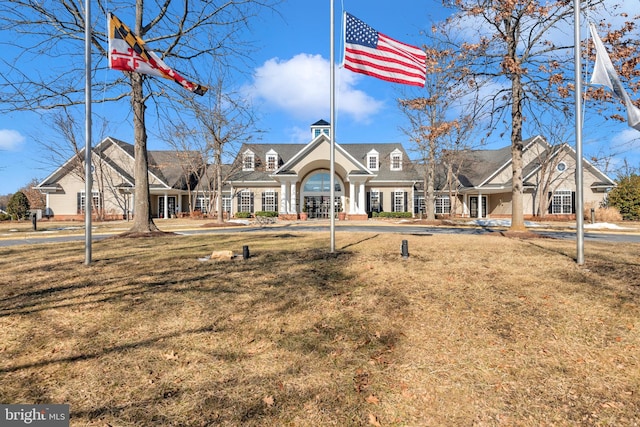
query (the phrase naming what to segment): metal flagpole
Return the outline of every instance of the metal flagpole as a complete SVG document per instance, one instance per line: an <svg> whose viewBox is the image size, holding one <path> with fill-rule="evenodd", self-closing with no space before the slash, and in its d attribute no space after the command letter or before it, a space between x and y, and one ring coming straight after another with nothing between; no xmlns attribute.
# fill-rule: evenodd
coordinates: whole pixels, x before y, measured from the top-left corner
<svg viewBox="0 0 640 427"><path fill-rule="evenodd" d="M576 261L578 265L584 264L584 225L583 192L583 163L582 140L582 110L581 106L582 100L581 40L580 29L580 0L574 0L575 52L574 50L575 62L575 105L576 103L575 114L576 150L576 170L575 174L576 188L576 226L577 256Z"/></svg>
<svg viewBox="0 0 640 427"><path fill-rule="evenodd" d="M85 265L91 265L92 251L91 243L92 237L92 201L93 203L92 190L91 131L91 104L92 100L91 95L91 26L91 15L90 10L91 0L85 0L85 198L84 202L85 212Z"/></svg>
<svg viewBox="0 0 640 427"><path fill-rule="evenodd" d="M330 253L335 252L335 163L335 76L335 37L334 30L335 26L334 11L334 0L330 0L330 88L330 164L330 226Z"/></svg>

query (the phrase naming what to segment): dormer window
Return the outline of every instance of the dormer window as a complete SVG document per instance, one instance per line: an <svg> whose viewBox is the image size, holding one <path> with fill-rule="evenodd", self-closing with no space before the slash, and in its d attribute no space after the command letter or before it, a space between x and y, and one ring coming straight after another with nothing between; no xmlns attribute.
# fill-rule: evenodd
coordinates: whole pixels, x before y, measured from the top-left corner
<svg viewBox="0 0 640 427"><path fill-rule="evenodd" d="M278 155L273 149L266 153L266 170L271 171L273 171L277 169L278 165Z"/></svg>
<svg viewBox="0 0 640 427"><path fill-rule="evenodd" d="M375 150L371 150L367 155L367 164L369 170L376 171L378 170L379 160L379 155L377 151Z"/></svg>
<svg viewBox="0 0 640 427"><path fill-rule="evenodd" d="M311 125L312 138L314 139L323 134L330 136L330 124L324 120L319 120L319 121Z"/></svg>
<svg viewBox="0 0 640 427"><path fill-rule="evenodd" d="M255 168L255 157L254 153L250 150L247 150L243 155L243 171L253 171Z"/></svg>
<svg viewBox="0 0 640 427"><path fill-rule="evenodd" d="M398 149L397 149L392 152L390 157L391 161L390 168L393 171L401 171L402 169L402 152Z"/></svg>

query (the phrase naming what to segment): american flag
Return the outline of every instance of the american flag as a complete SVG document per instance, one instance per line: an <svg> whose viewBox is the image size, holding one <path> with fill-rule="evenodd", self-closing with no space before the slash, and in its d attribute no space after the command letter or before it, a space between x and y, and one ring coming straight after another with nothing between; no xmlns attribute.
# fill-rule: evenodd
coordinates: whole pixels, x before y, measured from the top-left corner
<svg viewBox="0 0 640 427"><path fill-rule="evenodd" d="M377 31L349 13L346 13L344 67L354 72L369 75L383 80L417 86L424 87L426 76L426 55L424 51L418 48L395 40Z"/></svg>
<svg viewBox="0 0 640 427"><path fill-rule="evenodd" d="M199 84L188 81L179 74L169 67L153 52L147 49L143 40L136 35L123 23L114 15L114 14L109 13L108 19L109 39L109 48L108 52L110 68L122 71L133 72L161 77L171 80L173 80L188 90L199 95L204 95L208 88Z"/></svg>

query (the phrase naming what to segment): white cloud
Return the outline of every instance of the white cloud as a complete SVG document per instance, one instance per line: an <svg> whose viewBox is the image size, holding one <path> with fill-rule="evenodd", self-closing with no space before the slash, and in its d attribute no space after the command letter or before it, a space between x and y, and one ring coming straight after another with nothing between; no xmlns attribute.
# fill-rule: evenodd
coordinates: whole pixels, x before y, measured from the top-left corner
<svg viewBox="0 0 640 427"><path fill-rule="evenodd" d="M0 129L0 150L11 151L17 151L25 141L27 139L17 131L9 129Z"/></svg>
<svg viewBox="0 0 640 427"><path fill-rule="evenodd" d="M330 63L320 55L313 55L301 53L287 60L276 58L269 59L261 66L256 69L251 87L244 88L248 94L268 108L272 107L286 112L300 119L311 120L316 120L323 117L328 119L330 95ZM377 100L360 90L354 88L359 76L337 69L336 78L336 100L337 112L342 117L347 117L359 123L368 123L373 115L379 112L383 106L383 102Z"/></svg>

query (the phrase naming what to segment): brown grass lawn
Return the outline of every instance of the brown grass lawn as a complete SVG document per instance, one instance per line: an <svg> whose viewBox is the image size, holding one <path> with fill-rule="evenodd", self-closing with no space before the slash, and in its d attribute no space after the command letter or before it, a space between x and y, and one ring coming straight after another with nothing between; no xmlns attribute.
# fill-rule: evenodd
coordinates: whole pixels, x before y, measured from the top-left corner
<svg viewBox="0 0 640 427"><path fill-rule="evenodd" d="M83 242L0 248L0 403L69 403L72 426L572 426L638 426L640 422L640 245L585 243L586 266L575 265L575 242L546 239L516 239L500 236L414 235L337 232L335 254L328 253L328 233L275 232L271 233L163 237L143 239L110 239L93 243L93 264L85 267ZM245 244L250 247L251 259L223 262L199 261L214 250L231 250L240 255ZM404 261L399 253L402 239L408 240L410 257Z"/></svg>

